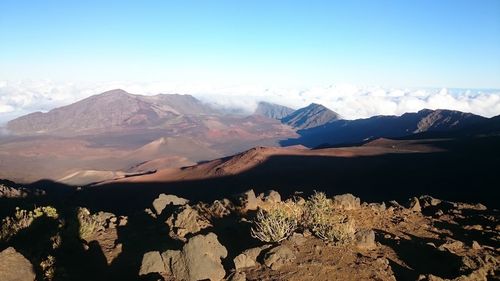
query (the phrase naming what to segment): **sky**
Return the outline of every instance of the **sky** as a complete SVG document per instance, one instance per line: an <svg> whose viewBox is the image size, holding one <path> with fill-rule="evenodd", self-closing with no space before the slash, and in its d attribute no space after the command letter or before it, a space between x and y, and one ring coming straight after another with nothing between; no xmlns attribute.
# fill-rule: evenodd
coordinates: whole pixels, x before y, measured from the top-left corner
<svg viewBox="0 0 500 281"><path fill-rule="evenodd" d="M292 92L298 100L301 93L322 88L311 96L323 93L326 101L341 94L343 98L361 97L371 90L380 97L381 88L390 101L395 88L412 96L410 89L437 89L427 92L428 96L446 91L456 100L471 102L479 93L468 89L500 89L500 0L449 0L295 1L188 1L53 1L0 0L0 115L0 121L33 110L44 110L92 94L108 85L129 86L139 92L161 91L165 92L180 91L200 96L218 96L232 88L231 94L242 97L276 93L271 100ZM379 113L398 113L413 106L395 109L389 105L368 104L381 110L344 109L344 115L354 118ZM496 103L479 106L457 106L487 115L500 114L494 93L488 92L485 99ZM455 93L446 89L465 89ZM424 100L422 106L434 104ZM303 103L313 100L303 98ZM136 86L143 85L147 91Z"/></svg>

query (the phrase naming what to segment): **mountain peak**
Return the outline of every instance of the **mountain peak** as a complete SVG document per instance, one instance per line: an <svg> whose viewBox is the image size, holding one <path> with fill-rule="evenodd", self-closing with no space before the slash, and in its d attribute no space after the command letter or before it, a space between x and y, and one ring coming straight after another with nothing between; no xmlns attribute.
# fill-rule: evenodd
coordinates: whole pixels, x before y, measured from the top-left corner
<svg viewBox="0 0 500 281"><path fill-rule="evenodd" d="M320 126L333 121L340 119L340 115L324 106L320 104L315 103L311 103L311 104L303 108L297 110L282 119L282 122L291 126L298 129L306 129L315 127Z"/></svg>
<svg viewBox="0 0 500 281"><path fill-rule="evenodd" d="M260 101L254 113L254 114L259 115L266 116L266 117L279 120L290 114L294 111L294 109L284 106L276 104L263 101Z"/></svg>

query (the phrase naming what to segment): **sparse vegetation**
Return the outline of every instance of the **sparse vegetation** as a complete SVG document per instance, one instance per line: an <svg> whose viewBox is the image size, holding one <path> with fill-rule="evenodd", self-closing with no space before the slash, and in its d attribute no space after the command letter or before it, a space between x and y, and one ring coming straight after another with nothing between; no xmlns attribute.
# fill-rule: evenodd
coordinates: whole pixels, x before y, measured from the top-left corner
<svg viewBox="0 0 500 281"><path fill-rule="evenodd" d="M253 237L265 242L279 242L285 239L292 234L298 226L308 229L319 238L327 242L336 244L337 245L346 244L353 240L355 232L355 225L354 220L347 215L341 213L333 207L332 200L326 197L324 193L320 192L316 192L308 199L304 205L300 205L290 201L278 203L258 211L251 233Z"/></svg>
<svg viewBox="0 0 500 281"><path fill-rule="evenodd" d="M38 218L44 216L50 218L57 219L59 216L56 209L50 206L43 207L38 207L31 211L26 210L18 208L16 208L16 211L13 217L7 217L2 220L2 226L0 230L0 241L7 241L17 234L21 230L27 228Z"/></svg>
<svg viewBox="0 0 500 281"><path fill-rule="evenodd" d="M46 280L50 281L54 279L55 273L55 264L56 262L55 257L54 257L50 255L45 259L40 262L40 268L41 268L43 272L43 276L44 280Z"/></svg>
<svg viewBox="0 0 500 281"><path fill-rule="evenodd" d="M325 194L321 192L315 192L306 203L306 208L304 214L304 221L307 227L319 238L327 242L330 242L338 245L342 244L346 244L353 240L355 232L355 225L354 220L347 215L339 213L339 211L334 208L331 199L327 198Z"/></svg>
<svg viewBox="0 0 500 281"><path fill-rule="evenodd" d="M88 241L94 233L96 233L98 229L100 224L100 220L96 214L91 214L89 210L85 208L78 208L77 213L77 215L79 223L79 235L81 239Z"/></svg>
<svg viewBox="0 0 500 281"><path fill-rule="evenodd" d="M295 209L286 204L275 204L277 205L266 210L260 209L257 213L254 225L251 230L251 236L265 242L279 242L285 239L293 233L297 226L297 214Z"/></svg>

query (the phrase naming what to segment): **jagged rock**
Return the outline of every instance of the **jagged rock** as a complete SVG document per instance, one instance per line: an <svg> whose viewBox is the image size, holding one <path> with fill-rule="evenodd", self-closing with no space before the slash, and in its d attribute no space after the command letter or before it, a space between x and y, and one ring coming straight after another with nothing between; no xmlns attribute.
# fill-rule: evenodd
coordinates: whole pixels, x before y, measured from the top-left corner
<svg viewBox="0 0 500 281"><path fill-rule="evenodd" d="M152 251L144 254L141 265L139 273L139 275L146 275L150 273L164 273L166 272L164 263L160 254L158 251Z"/></svg>
<svg viewBox="0 0 500 281"><path fill-rule="evenodd" d="M482 248L480 244L476 241L473 241L472 244L472 249L477 250L481 250Z"/></svg>
<svg viewBox="0 0 500 281"><path fill-rule="evenodd" d="M189 205L185 205L179 209L176 213L172 214L166 221L166 223L169 227L170 231L169 232L170 237L177 239L184 240L187 234L194 234L207 227L211 226L210 222L204 218L199 215L198 211L194 209Z"/></svg>
<svg viewBox="0 0 500 281"><path fill-rule="evenodd" d="M386 211L386 206L384 202L380 203L371 203L367 205L368 207L374 211L378 212L382 212Z"/></svg>
<svg viewBox="0 0 500 281"><path fill-rule="evenodd" d="M163 253L162 256L165 267L167 273L171 274L176 280L184 280L191 281L208 279L214 281L222 280L226 273L221 263L221 258L225 258L227 255L227 251L225 247L218 242L217 237L213 232L206 235L198 235L190 239L183 247L181 251L174 251L170 250Z"/></svg>
<svg viewBox="0 0 500 281"><path fill-rule="evenodd" d="M184 205L189 203L189 200L172 195L160 194L159 197L154 200L152 204L155 211L157 215L160 215L165 208L167 206L171 204L177 206Z"/></svg>
<svg viewBox="0 0 500 281"><path fill-rule="evenodd" d="M16 251L13 247L9 247L0 253L0 280L5 281L34 281L36 276L31 263L21 254Z"/></svg>
<svg viewBox="0 0 500 281"><path fill-rule="evenodd" d="M229 280L230 281L247 281L245 272L235 272L234 275L233 274Z"/></svg>
<svg viewBox="0 0 500 281"><path fill-rule="evenodd" d="M263 250L267 249L271 247L271 245L263 245L265 246L253 248L245 250L244 252L234 258L233 260L235 267L236 271L237 270L244 268L253 267L258 265L257 258Z"/></svg>
<svg viewBox="0 0 500 281"><path fill-rule="evenodd" d="M375 238L375 234L373 230L369 229L364 229L366 230L360 230L356 232L355 237L355 242L357 247L363 249L372 249L376 247Z"/></svg>
<svg viewBox="0 0 500 281"><path fill-rule="evenodd" d="M296 257L291 249L286 246L282 245L278 246L277 246L266 253L264 260L264 264L274 270L277 270L283 266L289 263L294 261Z"/></svg>
<svg viewBox="0 0 500 281"><path fill-rule="evenodd" d="M419 201L418 198L414 197L410 199L407 206L408 206L408 209L415 212L421 212L421 206Z"/></svg>
<svg viewBox="0 0 500 281"><path fill-rule="evenodd" d="M270 203L277 203L281 202L281 196L277 191L271 190L269 191L268 191L264 197L264 201Z"/></svg>
<svg viewBox="0 0 500 281"><path fill-rule="evenodd" d="M464 247L464 243L460 241L456 240L448 240L450 241L446 241L445 243L438 247L438 249L442 251L447 250L453 253L461 251Z"/></svg>
<svg viewBox="0 0 500 281"><path fill-rule="evenodd" d="M351 194L344 194L342 195L338 195L333 197L333 202L334 206L341 208L345 210L355 210L360 208L360 198L356 197Z"/></svg>
<svg viewBox="0 0 500 281"><path fill-rule="evenodd" d="M424 196L420 196L419 199L422 204L423 207L426 208L432 206L436 206L440 204L441 204L442 201L439 199L431 197L433 196L426 195L422 195Z"/></svg>
<svg viewBox="0 0 500 281"><path fill-rule="evenodd" d="M256 210L262 202L261 198L257 198L253 189L251 189L239 195L238 200L239 200L239 204L241 208L241 211L245 212L251 210Z"/></svg>
<svg viewBox="0 0 500 281"><path fill-rule="evenodd" d="M211 204L202 203L202 202L198 203L195 207L208 217L213 218L222 218L229 215L234 208L233 204L228 199L224 198L223 200L216 200Z"/></svg>

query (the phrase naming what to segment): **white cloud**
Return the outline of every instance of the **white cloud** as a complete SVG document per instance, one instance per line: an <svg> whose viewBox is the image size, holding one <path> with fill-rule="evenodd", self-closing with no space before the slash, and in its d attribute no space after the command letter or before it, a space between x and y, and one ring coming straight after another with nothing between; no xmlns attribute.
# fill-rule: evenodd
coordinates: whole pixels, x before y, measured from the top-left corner
<svg viewBox="0 0 500 281"><path fill-rule="evenodd" d="M347 119L363 118L378 115L400 115L406 112L415 112L424 108L435 109L450 109L470 112L488 117L500 115L500 90L482 91L478 90L416 89L387 89L380 87L359 87L348 84L336 84L324 87L296 88L268 88L256 86L222 86L209 84L157 82L106 82L89 84L57 83L50 81L0 81L0 123L27 113L37 111L47 111L53 108L74 102L94 94L117 88L121 88L131 93L149 95L161 93L172 93L191 94L202 100L223 108L238 108L249 113L253 111L257 105L258 101L268 101L296 108L305 106L313 102L322 104L337 112Z"/></svg>

